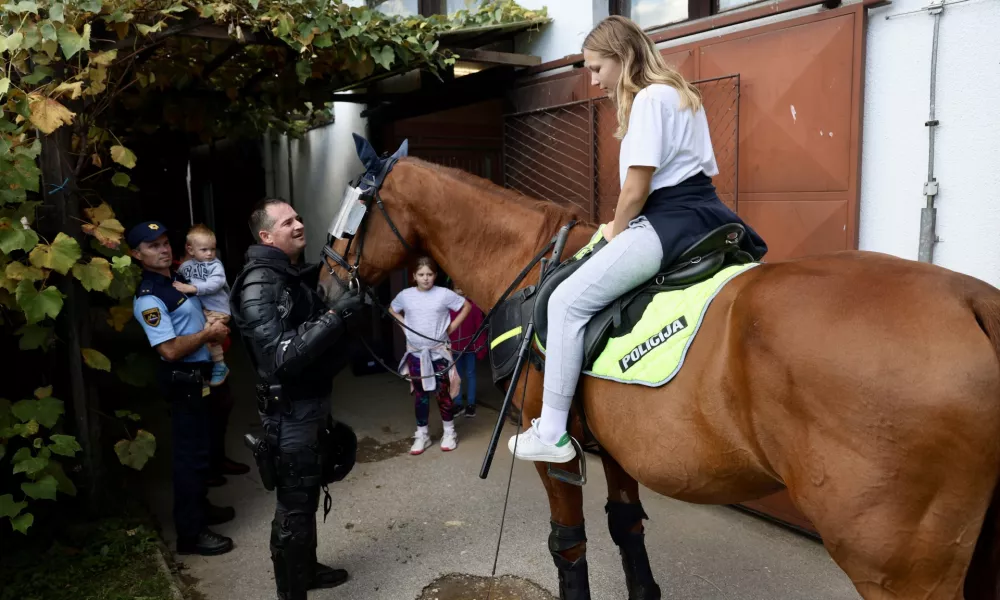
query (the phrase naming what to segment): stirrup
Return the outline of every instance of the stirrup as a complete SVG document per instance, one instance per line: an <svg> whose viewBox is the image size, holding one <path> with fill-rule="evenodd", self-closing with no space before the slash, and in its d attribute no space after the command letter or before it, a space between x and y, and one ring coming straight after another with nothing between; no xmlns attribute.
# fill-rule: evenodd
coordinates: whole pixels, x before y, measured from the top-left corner
<svg viewBox="0 0 1000 600"><path fill-rule="evenodd" d="M582 446L574 437L570 436L570 440L576 451L576 459L579 463L580 467L580 473L576 474L554 466L552 462L547 464L547 475L556 480L572 485L581 487L585 485L587 481L587 477L586 462Z"/></svg>

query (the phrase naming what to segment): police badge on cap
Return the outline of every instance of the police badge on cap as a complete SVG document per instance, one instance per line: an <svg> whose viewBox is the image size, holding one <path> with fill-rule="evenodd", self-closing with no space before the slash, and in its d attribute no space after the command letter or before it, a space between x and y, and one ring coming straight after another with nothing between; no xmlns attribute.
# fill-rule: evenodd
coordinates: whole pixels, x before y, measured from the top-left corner
<svg viewBox="0 0 1000 600"><path fill-rule="evenodd" d="M141 243L153 241L167 233L167 229L162 223L155 221L148 221L139 224L130 229L126 237L127 244L132 248L137 248Z"/></svg>

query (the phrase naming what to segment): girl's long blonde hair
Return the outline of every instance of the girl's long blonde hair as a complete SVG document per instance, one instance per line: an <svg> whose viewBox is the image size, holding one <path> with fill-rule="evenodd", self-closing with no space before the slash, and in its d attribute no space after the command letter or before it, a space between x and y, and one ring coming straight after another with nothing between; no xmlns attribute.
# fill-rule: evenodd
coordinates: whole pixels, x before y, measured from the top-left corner
<svg viewBox="0 0 1000 600"><path fill-rule="evenodd" d="M635 96L639 91L654 83L666 84L676 89L680 97L680 109L689 108L694 112L702 108L702 97L700 91L688 82L676 71L666 65L651 39L633 21L618 15L606 18L593 29L584 40L583 48L620 62L622 66L621 76L616 85L612 98L617 110L618 128L614 136L620 140L627 134L630 113Z"/></svg>

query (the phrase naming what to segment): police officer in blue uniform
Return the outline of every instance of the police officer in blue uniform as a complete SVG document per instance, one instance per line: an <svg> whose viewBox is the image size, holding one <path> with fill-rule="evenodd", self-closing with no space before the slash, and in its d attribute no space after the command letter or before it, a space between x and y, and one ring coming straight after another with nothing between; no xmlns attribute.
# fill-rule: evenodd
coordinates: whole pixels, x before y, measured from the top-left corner
<svg viewBox="0 0 1000 600"><path fill-rule="evenodd" d="M158 378L161 388L170 404L172 423L174 514L178 554L216 555L228 552L233 548L232 540L210 530L207 526L230 521L236 513L231 507L215 507L208 503L206 481L209 476L210 424L209 381L212 364L207 342L222 342L228 333L227 327L219 322L207 329L201 303L196 296L188 296L173 288L173 281L186 282L181 275L171 272L172 250L163 224L153 221L140 223L128 232L126 240L132 251L132 257L142 265L143 273L134 301L134 315L142 327L151 345L162 357Z"/></svg>

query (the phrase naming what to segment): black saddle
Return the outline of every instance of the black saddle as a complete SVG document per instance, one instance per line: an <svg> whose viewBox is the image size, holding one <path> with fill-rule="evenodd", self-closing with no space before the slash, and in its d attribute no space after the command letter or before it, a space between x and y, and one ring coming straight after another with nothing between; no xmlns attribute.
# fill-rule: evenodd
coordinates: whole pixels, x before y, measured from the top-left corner
<svg viewBox="0 0 1000 600"><path fill-rule="evenodd" d="M671 266L617 300L593 317L586 328L584 338L584 370L589 369L610 338L619 336L631 330L652 298L659 292L686 288L710 278L728 265L753 263L753 256L741 249L740 244L747 232L741 224L732 223L715 229L687 248ZM534 294L533 315L536 336L544 349L547 337L547 309L549 300L555 289L595 254L608 243L602 239L591 252L579 259L570 259L558 266L546 276Z"/></svg>

